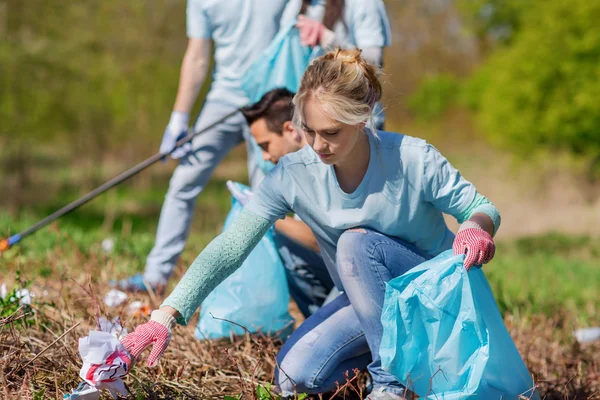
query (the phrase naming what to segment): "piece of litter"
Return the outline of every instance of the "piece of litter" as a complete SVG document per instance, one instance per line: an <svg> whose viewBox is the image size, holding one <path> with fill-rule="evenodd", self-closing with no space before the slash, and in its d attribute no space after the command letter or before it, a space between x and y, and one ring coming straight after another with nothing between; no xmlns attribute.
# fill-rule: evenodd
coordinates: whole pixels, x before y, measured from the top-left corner
<svg viewBox="0 0 600 400"><path fill-rule="evenodd" d="M90 331L89 336L79 339L79 350L83 361L83 365L80 372L80 377L98 390L107 389L115 399L117 394L128 395L121 378L128 373L131 362L131 358L126 350L117 338L108 332L96 331Z"/></svg>
<svg viewBox="0 0 600 400"><path fill-rule="evenodd" d="M100 391L93 386L86 382L81 382L79 386L70 393L64 395L62 400L100 400Z"/></svg>
<svg viewBox="0 0 600 400"><path fill-rule="evenodd" d="M105 304L110 307L116 307L123 303L127 298L127 294L119 290L115 289L112 289L105 295L104 300Z"/></svg>
<svg viewBox="0 0 600 400"><path fill-rule="evenodd" d="M106 253L111 253L114 249L114 240L110 238L105 238L102 242L101 246L102 246L103 251Z"/></svg>
<svg viewBox="0 0 600 400"><path fill-rule="evenodd" d="M120 322L119 317L115 317L110 321L103 317L100 317L98 321L99 331L106 332L112 335L120 340L123 337L128 333L127 329L121 326Z"/></svg>
<svg viewBox="0 0 600 400"><path fill-rule="evenodd" d="M27 289L21 289L14 292L16 297L11 297L9 300L12 302L19 298L19 304L26 305L31 305L31 297L35 296ZM0 298L5 299L8 294L8 292L5 282L0 287Z"/></svg>
<svg viewBox="0 0 600 400"><path fill-rule="evenodd" d="M31 304L31 297L33 297L31 293L28 289L22 289L16 291L16 297L20 299L20 304L24 304L29 305Z"/></svg>
<svg viewBox="0 0 600 400"><path fill-rule="evenodd" d="M130 314L133 314L143 306L143 302L141 301L133 301L132 304L131 302L127 308L127 312Z"/></svg>
<svg viewBox="0 0 600 400"><path fill-rule="evenodd" d="M145 316L149 316L151 312L151 310L149 306L144 304L142 301L132 301L134 302L130 303L127 309L128 314L138 317L143 315Z"/></svg>
<svg viewBox="0 0 600 400"><path fill-rule="evenodd" d="M131 357L118 338L111 333L102 331L90 331L88 336L79 339L79 352L84 364L80 371L80 376L86 383L81 384L69 394L64 395L63 399L100 399L100 390L107 389L115 400L118 393L124 396L128 394L122 379L130 370L131 362ZM101 318L101 326L106 319Z"/></svg>
<svg viewBox="0 0 600 400"><path fill-rule="evenodd" d="M587 328L579 329L573 332L573 334L578 342L583 344L585 343L589 343L600 340L600 327L593 327Z"/></svg>

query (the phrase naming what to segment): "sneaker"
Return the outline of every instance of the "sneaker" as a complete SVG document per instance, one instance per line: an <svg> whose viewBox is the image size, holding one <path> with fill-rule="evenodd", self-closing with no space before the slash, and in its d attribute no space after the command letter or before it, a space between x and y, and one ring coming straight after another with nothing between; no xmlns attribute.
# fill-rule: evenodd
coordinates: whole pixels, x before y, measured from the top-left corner
<svg viewBox="0 0 600 400"><path fill-rule="evenodd" d="M410 400L414 399L412 392L407 390L405 394L396 394L391 392L387 392L385 387L382 387L375 390L369 394L365 400Z"/></svg>
<svg viewBox="0 0 600 400"><path fill-rule="evenodd" d="M142 274L137 274L128 278L117 281L110 281L109 284L123 291L134 292L147 292L148 290ZM151 287L154 292L159 292L161 288L160 285L152 285Z"/></svg>

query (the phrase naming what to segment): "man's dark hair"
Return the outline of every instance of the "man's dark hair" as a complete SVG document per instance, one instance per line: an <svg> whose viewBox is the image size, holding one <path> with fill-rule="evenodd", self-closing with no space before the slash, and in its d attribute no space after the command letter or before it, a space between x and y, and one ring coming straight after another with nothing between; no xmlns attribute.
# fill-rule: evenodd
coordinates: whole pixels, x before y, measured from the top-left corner
<svg viewBox="0 0 600 400"><path fill-rule="evenodd" d="M267 127L271 132L281 134L285 122L292 121L294 108L292 101L295 94L284 88L277 88L268 92L256 103L243 108L241 111L249 125L264 117Z"/></svg>

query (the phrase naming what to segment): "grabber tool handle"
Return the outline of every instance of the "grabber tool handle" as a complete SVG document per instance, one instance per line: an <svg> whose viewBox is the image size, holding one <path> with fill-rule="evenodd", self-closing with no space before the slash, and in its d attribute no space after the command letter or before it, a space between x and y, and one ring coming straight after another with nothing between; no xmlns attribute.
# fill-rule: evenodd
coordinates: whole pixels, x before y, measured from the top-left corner
<svg viewBox="0 0 600 400"><path fill-rule="evenodd" d="M53 213L25 230L6 239L0 240L0 255L14 245L23 239L51 222L72 211L104 192L112 188L169 155L169 153L157 153L131 168L125 171L97 188ZM190 133L175 144L177 148L190 141L200 134L210 129L224 121L240 110L236 109L207 126L195 132Z"/></svg>

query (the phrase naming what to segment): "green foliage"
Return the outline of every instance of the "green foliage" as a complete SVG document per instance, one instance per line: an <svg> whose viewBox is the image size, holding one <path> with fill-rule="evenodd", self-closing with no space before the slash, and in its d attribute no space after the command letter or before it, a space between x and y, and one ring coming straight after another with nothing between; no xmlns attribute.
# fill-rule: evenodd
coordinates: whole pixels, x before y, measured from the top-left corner
<svg viewBox="0 0 600 400"><path fill-rule="evenodd" d="M259 384L256 388L256 393L258 400L271 400L275 398L271 393L271 385L267 383L266 387L263 386Z"/></svg>
<svg viewBox="0 0 600 400"><path fill-rule="evenodd" d="M283 400L283 397L277 394L272 391L272 386L270 383L266 383L264 386L260 384L257 385L255 390L256 398L258 400ZM225 396L223 400L239 400L242 398L242 394L235 396ZM305 400L309 396L305 393L301 394L297 394L294 400Z"/></svg>
<svg viewBox="0 0 600 400"><path fill-rule="evenodd" d="M455 102L460 88L458 80L454 76L446 74L439 74L425 78L416 91L410 95L407 105L410 111L417 115L420 119L429 120L439 118L445 110Z"/></svg>
<svg viewBox="0 0 600 400"><path fill-rule="evenodd" d="M510 148L524 155L537 149L564 150L577 154L599 155L600 151L600 50L600 3L581 0L566 2L559 0L551 0L535 6L535 12L528 13L520 31L511 45L495 52L487 61L481 72L476 76L468 92L471 96L467 103L480 109L479 122L494 143Z"/></svg>
<svg viewBox="0 0 600 400"><path fill-rule="evenodd" d="M45 397L45 388L43 388L41 389L33 392L33 400L43 400Z"/></svg>
<svg viewBox="0 0 600 400"><path fill-rule="evenodd" d="M6 21L6 31L0 39L0 106L0 135L9 138L8 145L14 148L34 142L39 145L51 142L62 144L67 154L75 154L84 150L87 155L100 156L109 150L117 150L128 144L140 144L139 137L155 138L156 146L168 119L176 92L180 66L187 41L185 34L185 2L159 2L106 0L101 2L66 2L59 0L34 0L24 3L20 0L0 0L0 18Z"/></svg>
<svg viewBox="0 0 600 400"><path fill-rule="evenodd" d="M24 301L29 295L25 293L31 282L29 281L21 280L20 273L17 269L15 273L15 285L12 290L8 291L4 297L0 296L0 317L4 318L13 314L22 308L25 315L26 316L15 321L15 324L27 327L34 325L33 312L30 305Z"/></svg>
<svg viewBox="0 0 600 400"><path fill-rule="evenodd" d="M540 313L551 316L563 311L575 316L584 324L598 324L600 304L596 282L600 282L600 270L597 266L600 259L600 246L596 238L585 236L571 236L555 233L545 235L522 238L512 242L499 242L494 260L488 265L484 269L502 313L508 312L514 314L533 314Z"/></svg>
<svg viewBox="0 0 600 400"><path fill-rule="evenodd" d="M495 43L506 44L510 43L515 36L521 29L528 13L536 8L535 0L461 0L458 4L468 24L478 38L482 41L491 40ZM543 6L544 3L537 2Z"/></svg>

